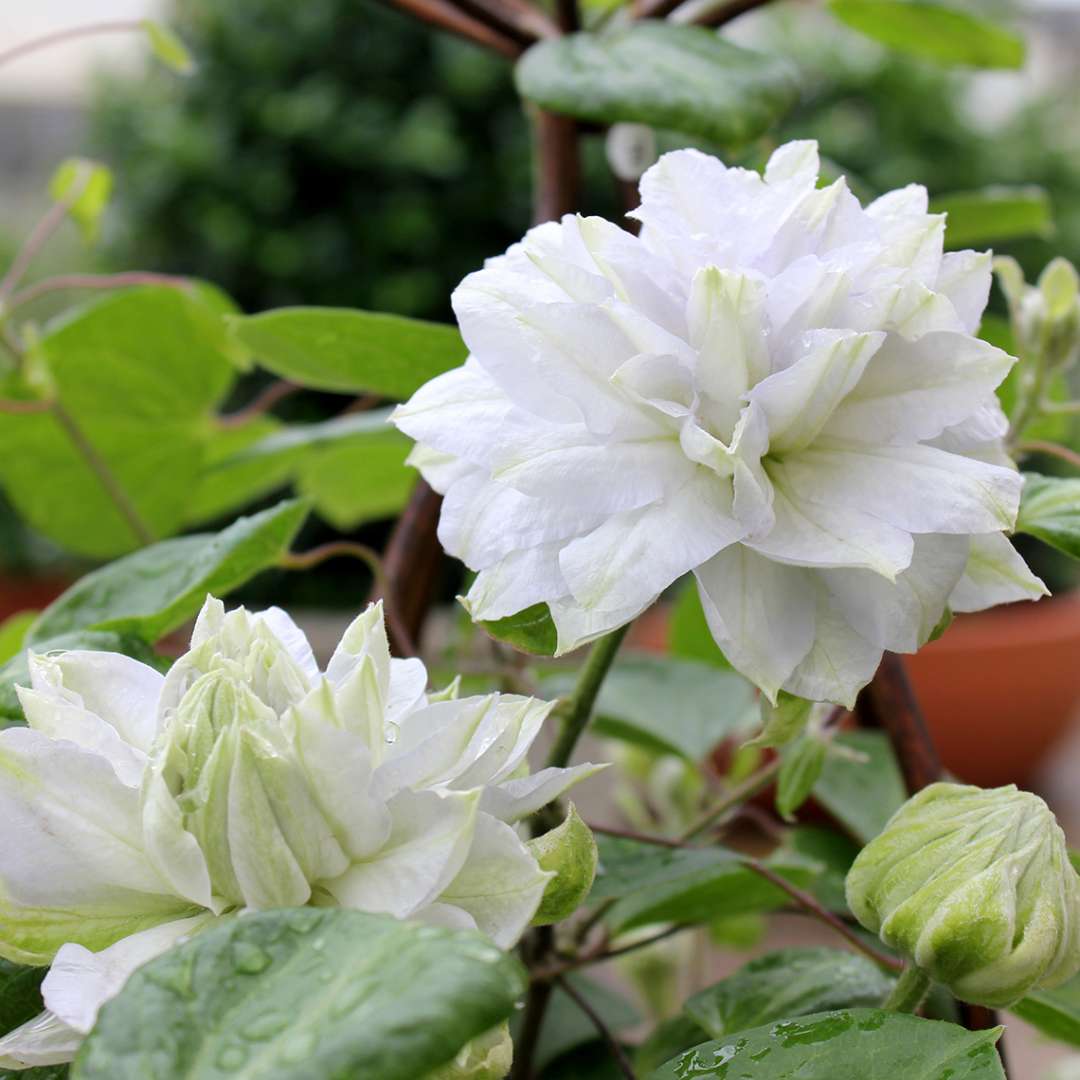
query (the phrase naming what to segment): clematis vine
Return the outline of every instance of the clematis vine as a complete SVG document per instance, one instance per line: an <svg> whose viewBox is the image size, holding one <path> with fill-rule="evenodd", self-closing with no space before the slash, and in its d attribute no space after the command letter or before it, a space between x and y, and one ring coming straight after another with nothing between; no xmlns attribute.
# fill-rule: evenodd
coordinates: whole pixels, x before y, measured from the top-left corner
<svg viewBox="0 0 1080 1080"><path fill-rule="evenodd" d="M817 144L795 141L774 152L762 176L689 149L666 155L641 178L640 237L599 218L572 216L541 226L459 285L453 305L471 355L464 366L432 380L395 413L395 423L418 442L410 459L444 498L439 533L443 546L478 573L465 601L474 619L496 620L541 603L550 608L561 654L627 623L681 576L693 572L712 634L733 664L775 701L778 691L850 705L887 650L912 653L927 641L948 611L970 611L1047 592L1010 545L1022 481L1002 445L1008 425L994 393L1014 359L975 336L991 285L990 254L943 251L944 216L927 213L927 192L914 184L861 206L842 179L820 188Z"/></svg>
<svg viewBox="0 0 1080 1080"><path fill-rule="evenodd" d="M252 614L208 598L195 626L190 649L165 675L122 655L80 650L30 657L31 686L18 690L29 727L0 732L0 812L6 825L0 855L0 955L20 963L52 966L42 985L47 1012L0 1039L0 1067L17 1068L70 1061L104 1001L117 993L133 969L215 920L248 910L310 904L335 905L482 931L504 948L514 944L535 916L550 878L512 826L597 769L594 765L529 772L526 754L553 706L532 698L498 694L458 699L456 686L430 694L421 661L390 659L380 604L371 606L350 625L323 673L299 627L279 608ZM504 1054L499 1034L480 1056Z"/></svg>

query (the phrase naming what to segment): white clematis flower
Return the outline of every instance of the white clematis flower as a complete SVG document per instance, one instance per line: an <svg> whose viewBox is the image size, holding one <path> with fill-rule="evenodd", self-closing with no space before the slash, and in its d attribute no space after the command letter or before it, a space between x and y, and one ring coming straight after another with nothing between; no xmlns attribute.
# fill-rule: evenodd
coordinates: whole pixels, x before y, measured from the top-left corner
<svg viewBox="0 0 1080 1080"><path fill-rule="evenodd" d="M774 152L763 177L689 149L665 155L641 180L640 238L601 219L570 216L531 230L522 242L465 279L452 299L471 356L463 367L432 380L394 414L396 425L419 442L411 460L444 498L439 535L445 548L479 573L465 601L475 619L494 620L546 602L558 630L558 651L564 653L629 621L683 574L694 572L712 633L731 661L773 700L781 688L802 697L851 704L887 649L910 653L925 643L947 608L965 611L1045 593L1004 536L1014 524L1022 481L1001 447L1007 424L994 392L1014 360L974 336L990 289L990 256L969 251L943 254L944 216L928 214L926 190L912 185L861 207L842 180L819 189L817 144L797 141Z"/></svg>
<svg viewBox="0 0 1080 1080"><path fill-rule="evenodd" d="M426 694L427 674L421 661L390 659L380 604L371 606L350 625L323 674L302 631L278 608L253 615L208 598L196 624L190 649L166 675L118 654L72 651L30 658L31 687L18 690L29 727L0 732L0 811L6 839L0 850L0 955L20 963L52 965L42 987L47 1012L0 1039L0 1067L19 1068L70 1061L104 1001L115 995L135 968L228 912L312 903L342 906L482 931L504 948L515 943L536 912L549 878L512 826L598 767L549 768L530 775L526 755L552 705L530 698L496 694L457 700L455 691Z"/></svg>

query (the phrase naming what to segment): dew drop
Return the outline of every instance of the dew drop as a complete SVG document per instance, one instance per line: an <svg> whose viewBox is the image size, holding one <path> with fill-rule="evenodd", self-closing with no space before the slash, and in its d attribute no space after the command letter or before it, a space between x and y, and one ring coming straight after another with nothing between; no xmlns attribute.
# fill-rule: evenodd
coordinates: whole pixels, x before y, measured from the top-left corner
<svg viewBox="0 0 1080 1080"><path fill-rule="evenodd" d="M260 947L248 942L236 942L233 946L233 960L236 970L245 974L258 974L267 968L273 961L270 954Z"/></svg>

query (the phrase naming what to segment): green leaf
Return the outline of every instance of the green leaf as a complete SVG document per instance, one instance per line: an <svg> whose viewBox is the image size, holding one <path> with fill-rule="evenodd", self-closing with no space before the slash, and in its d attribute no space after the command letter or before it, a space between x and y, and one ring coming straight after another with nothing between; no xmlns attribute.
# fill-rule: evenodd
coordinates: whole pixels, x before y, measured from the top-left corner
<svg viewBox="0 0 1080 1080"><path fill-rule="evenodd" d="M983 246L1004 240L1025 237L1046 237L1052 235L1054 228L1049 196L1044 189L1035 186L1007 187L998 186L975 191L938 195L931 201L930 212L947 214L946 246L952 249Z"/></svg>
<svg viewBox="0 0 1080 1080"><path fill-rule="evenodd" d="M159 61L170 69L182 75L188 75L194 72L196 66L193 57L179 36L168 26L153 20L144 20L142 25L147 35L151 50Z"/></svg>
<svg viewBox="0 0 1080 1080"><path fill-rule="evenodd" d="M788 831L785 843L787 848L799 856L817 862L824 869L810 887L810 891L827 909L847 914L845 887L847 873L860 848L848 837L833 829L817 826L800 826Z"/></svg>
<svg viewBox="0 0 1080 1080"><path fill-rule="evenodd" d="M48 969L44 967L28 967L0 958L0 1034L5 1034L39 1014L44 1008L40 987Z"/></svg>
<svg viewBox="0 0 1080 1080"><path fill-rule="evenodd" d="M386 314L334 308L297 307L278 309L251 316L240 316L230 320L234 335L254 352L260 365L277 374L311 388L348 393L370 392L403 401L433 377L462 364L468 354L457 330L452 326Z"/></svg>
<svg viewBox="0 0 1080 1080"><path fill-rule="evenodd" d="M794 813L805 802L821 775L826 761L827 749L826 743L820 738L811 734L802 737L785 747L778 776L775 806L781 817L792 822Z"/></svg>
<svg viewBox="0 0 1080 1080"><path fill-rule="evenodd" d="M1009 1010L1040 1030L1044 1034L1065 1043L1080 1047L1080 976L1076 976L1062 985L1052 989L1041 989L1031 992Z"/></svg>
<svg viewBox="0 0 1080 1080"><path fill-rule="evenodd" d="M806 729L814 704L807 700L780 690L775 706L762 696L760 703L762 722L762 731L749 742L749 746L766 748L783 746L798 738Z"/></svg>
<svg viewBox="0 0 1080 1080"><path fill-rule="evenodd" d="M595 734L637 744L656 752L677 754L698 763L726 738L745 731L754 706L754 688L741 676L698 661L632 653L616 661L603 684L591 728ZM572 679L558 670L544 678L545 691L565 694L572 688Z"/></svg>
<svg viewBox="0 0 1080 1080"><path fill-rule="evenodd" d="M966 65L988 68L1020 68L1024 63L1025 47L1022 39L994 23L961 9L918 0L829 0L829 9L833 15L852 28L894 49L949 65Z"/></svg>
<svg viewBox="0 0 1080 1080"><path fill-rule="evenodd" d="M634 1056L634 1067L642 1074L649 1073L674 1056L692 1047L708 1040L709 1036L698 1024L685 1014L680 1014L662 1021L638 1048Z"/></svg>
<svg viewBox="0 0 1080 1080"><path fill-rule="evenodd" d="M834 739L835 745L855 751L867 760L852 760L845 756L834 754L828 756L821 775L813 790L814 798L859 841L866 843L880 832L894 812L906 801L907 795L902 775L887 736L878 731L856 731L841 734Z"/></svg>
<svg viewBox="0 0 1080 1080"><path fill-rule="evenodd" d="M66 1080L70 1074L68 1064L36 1067L24 1070L12 1070L0 1069L0 1080Z"/></svg>
<svg viewBox="0 0 1080 1080"><path fill-rule="evenodd" d="M520 95L551 111L597 123L636 122L695 135L726 145L741 145L761 135L793 105L798 93L793 71L785 61L736 46L708 29L649 20L613 29L602 34L580 33L545 40L531 47L516 65L515 79Z"/></svg>
<svg viewBox="0 0 1080 1080"><path fill-rule="evenodd" d="M210 414L232 384L234 369L216 294L151 286L119 293L79 310L46 330L37 352L48 366L62 411L6 416L0 427L0 481L19 514L35 528L73 552L105 559L141 546L141 541L114 500L93 461L99 459L152 535L162 538L178 530L186 516L188 500L197 487L204 449L212 432Z"/></svg>
<svg viewBox="0 0 1080 1080"><path fill-rule="evenodd" d="M1080 479L1045 476L1025 472L1021 503L1015 531L1030 534L1073 558L1080 558Z"/></svg>
<svg viewBox="0 0 1080 1080"><path fill-rule="evenodd" d="M702 1044L655 1071L651 1080L679 1080L744 1077L765 1080L900 1080L1005 1080L995 1045L1003 1029L969 1031L956 1025L873 1009L853 1009L827 1012L744 1030L723 1040Z"/></svg>
<svg viewBox="0 0 1080 1080"><path fill-rule="evenodd" d="M733 975L699 992L686 1001L686 1014L714 1039L778 1020L841 1008L879 1006L892 989L894 981L868 959L855 953L829 948L789 948L767 954L748 963Z"/></svg>
<svg viewBox="0 0 1080 1080"><path fill-rule="evenodd" d="M23 643L30 628L36 620L39 613L35 611L22 611L12 615L0 623L0 664L4 664L17 654L23 647Z"/></svg>
<svg viewBox="0 0 1080 1080"><path fill-rule="evenodd" d="M557 985L554 990L542 1023L534 1063L538 1072L561 1057L597 1039L596 1028L575 1002ZM575 988L598 1014L612 1032L618 1032L634 1026L642 1020L639 1013L622 994L607 986L579 974L573 974L568 977ZM511 1023L511 1030L516 1042L521 1019L517 1015Z"/></svg>
<svg viewBox="0 0 1080 1080"><path fill-rule="evenodd" d="M605 917L613 930L621 931L656 922L703 923L724 916L773 910L788 903L787 894L745 866L741 855L723 848L667 848L628 839L599 836L600 864L590 900L618 898ZM764 861L769 867L800 888L810 884L820 869L817 864L783 851Z"/></svg>
<svg viewBox="0 0 1080 1080"><path fill-rule="evenodd" d="M148 1076L204 1078L247 1075L286 1080L344 1076L352 1080L412 1080L447 1062L465 1043L508 1017L527 985L519 963L478 934L415 925L352 910L307 908L268 911L236 918L202 933L139 969L103 1009L72 1070L77 1080L144 1080Z"/></svg>
<svg viewBox="0 0 1080 1080"><path fill-rule="evenodd" d="M515 614L498 620L483 621L479 623L488 634L520 651L536 655L553 656L557 646L557 631L546 603L534 605Z"/></svg>
<svg viewBox="0 0 1080 1080"><path fill-rule="evenodd" d="M669 627L669 651L673 656L703 661L725 670L733 670L730 663L716 643L708 626L695 580L691 577L682 588L672 609Z"/></svg>
<svg viewBox="0 0 1080 1080"><path fill-rule="evenodd" d="M119 652L156 667L163 668L165 663L141 638L109 631L80 631L74 633L39 641L34 646L35 651L43 653L51 651L80 649ZM0 727L25 723L15 687L31 685L27 663L27 653L24 649L0 668Z"/></svg>
<svg viewBox="0 0 1080 1080"><path fill-rule="evenodd" d="M225 595L263 570L277 564L293 540L309 509L304 502L292 499L250 517L242 517L220 533L197 534L165 541L126 556L83 577L43 612L28 639L34 645L59 635L85 629L107 630L137 636L152 643L197 613L208 594Z"/></svg>
<svg viewBox="0 0 1080 1080"><path fill-rule="evenodd" d="M49 186L49 194L57 202L64 202L68 204L67 212L80 229L85 242L92 243L97 237L101 218L107 206L113 187L112 172L102 164L82 158L72 158L64 161L53 174Z"/></svg>

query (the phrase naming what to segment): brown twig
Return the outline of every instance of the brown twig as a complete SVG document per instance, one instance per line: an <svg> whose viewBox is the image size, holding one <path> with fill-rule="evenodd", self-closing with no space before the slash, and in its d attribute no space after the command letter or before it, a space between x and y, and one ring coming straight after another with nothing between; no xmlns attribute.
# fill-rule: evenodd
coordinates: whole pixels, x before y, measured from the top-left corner
<svg viewBox="0 0 1080 1080"><path fill-rule="evenodd" d="M539 224L547 221L558 220L564 215L575 211L578 207L580 187L580 158L577 122L573 119L539 109L534 119L534 139L536 146L534 199L534 223Z"/></svg>
<svg viewBox="0 0 1080 1080"><path fill-rule="evenodd" d="M778 755L740 784L732 788L690 826L682 836L682 840L689 840L708 830L721 822L726 815L740 807L742 803L764 791L773 783L780 769L781 763Z"/></svg>
<svg viewBox="0 0 1080 1080"><path fill-rule="evenodd" d="M0 400L0 412L12 415L27 415L52 411L53 400L6 400Z"/></svg>
<svg viewBox="0 0 1080 1080"><path fill-rule="evenodd" d="M613 960L648 947L694 927L684 924L676 924L645 938L616 948L609 948L606 938L596 947L575 957L564 959L547 967L534 968L530 973L530 980L551 980L569 972L585 967Z"/></svg>
<svg viewBox="0 0 1080 1080"><path fill-rule="evenodd" d="M57 291L79 289L103 290L148 285L160 285L187 289L193 284L189 279L177 276L150 272L136 271L111 274L70 274L53 276L37 282L15 293L11 298L8 307L13 309L33 301L44 295Z"/></svg>
<svg viewBox="0 0 1080 1080"><path fill-rule="evenodd" d="M329 541L305 552L288 552L280 558L278 565L287 570L307 570L335 557L348 557L358 559L367 565L376 583L376 590L385 596L387 592L385 563L374 550L361 543L345 540ZM390 638L407 655L416 656L416 648L395 606L393 596L387 596L384 605L385 616Z"/></svg>
<svg viewBox="0 0 1080 1080"><path fill-rule="evenodd" d="M692 22L698 25L709 27L717 27L725 25L743 14L769 3L772 0L730 0L720 6L703 11L693 18Z"/></svg>
<svg viewBox="0 0 1080 1080"><path fill-rule="evenodd" d="M560 32L558 24L542 9L525 0L458 0L462 7L468 12L493 28L514 38L526 46L538 40L558 36Z"/></svg>
<svg viewBox="0 0 1080 1080"><path fill-rule="evenodd" d="M516 59L523 50L520 43L486 23L462 10L447 0L388 0L394 5L422 20L473 42L493 50L511 59Z"/></svg>
<svg viewBox="0 0 1080 1080"><path fill-rule="evenodd" d="M6 301L22 277L47 241L63 222L74 200L70 197L52 205L38 222L16 255L0 283L0 304Z"/></svg>
<svg viewBox="0 0 1080 1080"><path fill-rule="evenodd" d="M1015 445L1015 450L1021 453L1041 453L1054 456L1066 462L1075 468L1080 468L1080 454L1066 447L1052 442L1041 440L1024 440Z"/></svg>
<svg viewBox="0 0 1080 1080"><path fill-rule="evenodd" d="M609 1048L622 1075L630 1080L636 1080L636 1074L628 1057L612 1031L608 1027L604 1021L588 1002L566 978L558 977L557 984L567 994L588 1018Z"/></svg>
<svg viewBox="0 0 1080 1080"><path fill-rule="evenodd" d="M88 36L120 32L129 33L143 30L145 23L141 20L116 20L86 24L58 31L30 40L0 52L0 65L45 48L58 44Z"/></svg>
<svg viewBox="0 0 1080 1080"><path fill-rule="evenodd" d="M302 389L301 385L285 380L276 380L265 387L245 406L232 413L223 415L218 418L218 427L224 429L232 429L240 427L265 414L281 401Z"/></svg>

